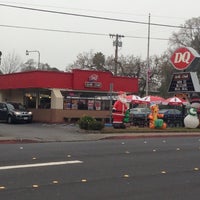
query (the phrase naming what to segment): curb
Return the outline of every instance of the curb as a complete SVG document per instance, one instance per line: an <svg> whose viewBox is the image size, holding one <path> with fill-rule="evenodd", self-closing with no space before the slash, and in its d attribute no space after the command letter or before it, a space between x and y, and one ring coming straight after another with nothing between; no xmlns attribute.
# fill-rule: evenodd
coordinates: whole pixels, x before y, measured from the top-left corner
<svg viewBox="0 0 200 200"><path fill-rule="evenodd" d="M92 136L91 137L89 133L88 136L90 136L86 139L87 138L76 138L76 140L71 138L59 140L41 140L34 139L12 138L6 138L0 137L0 144L21 144L40 143L60 142L71 142L90 141L104 140L121 139L130 139L149 138L153 138L172 137L200 137L200 132L187 132L183 133L171 132L160 133L159 132L155 133L131 133L105 134L92 134Z"/></svg>
<svg viewBox="0 0 200 200"><path fill-rule="evenodd" d="M0 139L0 144L21 144L36 143L43 143L41 141L28 139Z"/></svg>
<svg viewBox="0 0 200 200"><path fill-rule="evenodd" d="M104 138L103 138L99 140L115 139L132 139L147 138L155 138L170 137L200 137L200 134L162 134L150 135L144 134L146 135L142 135L136 134L138 135L123 135L125 136L121 135L117 136L118 135L112 136L108 136Z"/></svg>

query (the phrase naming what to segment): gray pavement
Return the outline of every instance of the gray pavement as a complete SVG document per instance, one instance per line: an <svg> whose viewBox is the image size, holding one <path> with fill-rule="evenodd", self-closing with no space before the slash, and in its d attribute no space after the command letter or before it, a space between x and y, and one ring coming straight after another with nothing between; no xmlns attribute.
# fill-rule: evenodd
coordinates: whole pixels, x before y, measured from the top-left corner
<svg viewBox="0 0 200 200"><path fill-rule="evenodd" d="M70 141L77 141L92 140L96 140L100 139L104 136L103 135L99 133L86 133L80 129L77 125L73 124L47 124L43 123L21 124L12 124L0 123L0 141L10 141L14 140L21 141L34 141L39 142Z"/></svg>
<svg viewBox="0 0 200 200"><path fill-rule="evenodd" d="M48 124L42 123L20 124L14 124L0 123L0 143L19 142L59 142L82 141L96 140L107 139L116 139L116 138L120 139L139 138L139 137L143 138L148 137L157 137L190 136L200 136L200 132L192 132L192 130L189 132L167 132L167 129L160 132L145 132L141 132L125 133L127 132L120 133L119 131L115 133L102 133L98 131L85 131L80 129L77 124Z"/></svg>

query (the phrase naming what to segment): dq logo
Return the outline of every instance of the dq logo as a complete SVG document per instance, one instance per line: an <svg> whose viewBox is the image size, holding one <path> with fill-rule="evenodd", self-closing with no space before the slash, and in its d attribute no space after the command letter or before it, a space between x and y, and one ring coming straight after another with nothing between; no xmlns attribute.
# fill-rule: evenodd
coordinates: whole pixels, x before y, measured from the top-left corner
<svg viewBox="0 0 200 200"><path fill-rule="evenodd" d="M193 61L196 57L199 57L198 53L193 49L191 48L182 47L184 48L180 48L176 50L173 54L170 59L171 62L175 69L176 68L178 70L184 70L190 66Z"/></svg>
<svg viewBox="0 0 200 200"><path fill-rule="evenodd" d="M98 79L98 75L97 74L93 74L89 76L88 80L91 81L97 81Z"/></svg>

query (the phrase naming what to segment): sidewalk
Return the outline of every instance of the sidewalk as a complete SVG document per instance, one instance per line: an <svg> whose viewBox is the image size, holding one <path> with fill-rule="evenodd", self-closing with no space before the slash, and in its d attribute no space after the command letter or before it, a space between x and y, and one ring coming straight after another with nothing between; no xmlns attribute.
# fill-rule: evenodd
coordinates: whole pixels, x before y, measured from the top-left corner
<svg viewBox="0 0 200 200"><path fill-rule="evenodd" d="M187 129L180 132L175 131L173 132L169 131L169 129L162 130L156 131L158 130L151 130L147 128L146 131L141 128L135 129L133 133L128 129L122 129L124 130L116 129L112 129L112 133L105 130L101 132L97 131L87 131L79 129L78 125L72 124L50 124L35 123L31 124L21 124L17 125L0 124L0 144L11 143L22 143L45 142L63 142L86 141L91 141L107 139L126 139L137 138L160 137L179 137L200 136L200 129L189 130Z"/></svg>

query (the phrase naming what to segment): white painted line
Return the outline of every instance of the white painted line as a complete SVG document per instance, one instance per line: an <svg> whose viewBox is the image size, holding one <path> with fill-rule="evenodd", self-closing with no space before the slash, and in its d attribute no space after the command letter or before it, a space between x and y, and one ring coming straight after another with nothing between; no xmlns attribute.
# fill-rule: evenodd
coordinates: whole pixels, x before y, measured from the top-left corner
<svg viewBox="0 0 200 200"><path fill-rule="evenodd" d="M83 163L83 161L75 160L71 160L73 161L67 161L51 162L44 163L28 164L21 165L5 166L1 166L0 169L1 170L18 169L21 168L31 168L38 167L51 166L60 165L75 164Z"/></svg>

